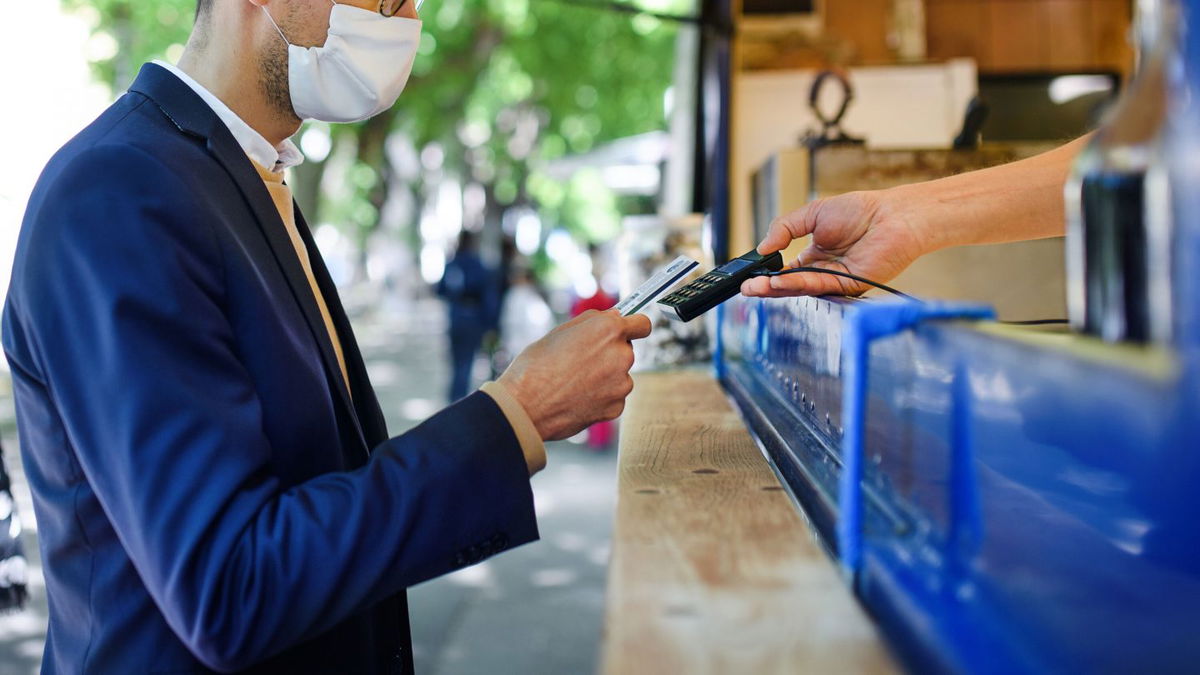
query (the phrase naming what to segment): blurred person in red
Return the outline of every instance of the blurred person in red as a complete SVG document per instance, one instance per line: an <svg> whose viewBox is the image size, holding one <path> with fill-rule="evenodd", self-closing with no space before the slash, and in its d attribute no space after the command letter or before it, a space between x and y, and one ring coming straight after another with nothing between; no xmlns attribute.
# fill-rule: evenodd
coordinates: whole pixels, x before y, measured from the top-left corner
<svg viewBox="0 0 1200 675"><path fill-rule="evenodd" d="M592 274L594 281L594 293L588 297L579 297L572 305L570 313L572 318L580 315L590 310L603 311L610 309L615 306L618 299L605 291L602 282L604 268L598 248L593 244L589 244L589 251L592 261ZM606 450L613 442L615 434L614 420L606 420L594 424L587 429L586 442L589 448L599 451Z"/></svg>

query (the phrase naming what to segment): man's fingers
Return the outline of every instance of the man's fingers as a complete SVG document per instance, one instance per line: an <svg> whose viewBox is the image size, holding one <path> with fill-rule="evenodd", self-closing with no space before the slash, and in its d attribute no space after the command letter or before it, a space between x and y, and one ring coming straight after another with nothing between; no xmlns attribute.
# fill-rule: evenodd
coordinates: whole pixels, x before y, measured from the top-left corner
<svg viewBox="0 0 1200 675"><path fill-rule="evenodd" d="M856 295L866 291L866 287L852 280L837 276L815 272L802 272L770 277L755 277L743 283L741 289L742 294L751 297L784 297L814 295Z"/></svg>
<svg viewBox="0 0 1200 675"><path fill-rule="evenodd" d="M740 287L741 294L748 297L765 297L770 291L769 277L754 277L744 281Z"/></svg>
<svg viewBox="0 0 1200 675"><path fill-rule="evenodd" d="M632 314L634 315L622 318L623 324L622 331L625 338L629 340L641 339L646 337L650 334L652 326L650 319L646 315L640 314Z"/></svg>
<svg viewBox="0 0 1200 675"><path fill-rule="evenodd" d="M815 228L816 221L815 214L820 200L810 203L797 210L777 218L770 225L766 236L757 248L758 253L765 255L784 249L794 240L810 234Z"/></svg>

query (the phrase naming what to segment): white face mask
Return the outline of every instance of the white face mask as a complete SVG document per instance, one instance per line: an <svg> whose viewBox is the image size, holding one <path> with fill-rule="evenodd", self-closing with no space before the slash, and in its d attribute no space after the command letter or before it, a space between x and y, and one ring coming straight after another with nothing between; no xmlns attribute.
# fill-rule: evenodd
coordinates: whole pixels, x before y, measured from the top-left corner
<svg viewBox="0 0 1200 675"><path fill-rule="evenodd" d="M419 44L422 21L402 17L385 17L376 12L334 3L331 15L328 35L324 46L306 48L291 44L264 6L262 9L288 46L289 85L292 104L297 117L335 123L360 121L374 116L393 106L407 83Z"/></svg>

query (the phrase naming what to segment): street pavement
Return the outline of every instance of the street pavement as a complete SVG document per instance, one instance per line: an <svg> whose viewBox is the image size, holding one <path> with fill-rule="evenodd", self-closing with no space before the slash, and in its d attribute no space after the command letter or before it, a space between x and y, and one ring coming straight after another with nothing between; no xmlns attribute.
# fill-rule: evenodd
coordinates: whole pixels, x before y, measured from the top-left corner
<svg viewBox="0 0 1200 675"><path fill-rule="evenodd" d="M417 672L422 675L525 674L573 674L594 672L598 659L612 516L615 505L615 451L597 452L571 442L550 443L548 468L533 479L541 540L410 589L409 600ZM408 430L444 406L449 377L444 312L435 299L395 299L355 318L355 331L392 434ZM9 382L0 380L0 428L17 504L25 526L26 552L31 564L31 603L23 612L0 616L0 675L37 673L46 629L46 603L31 503L17 450ZM479 381L488 374L481 359L478 370Z"/></svg>

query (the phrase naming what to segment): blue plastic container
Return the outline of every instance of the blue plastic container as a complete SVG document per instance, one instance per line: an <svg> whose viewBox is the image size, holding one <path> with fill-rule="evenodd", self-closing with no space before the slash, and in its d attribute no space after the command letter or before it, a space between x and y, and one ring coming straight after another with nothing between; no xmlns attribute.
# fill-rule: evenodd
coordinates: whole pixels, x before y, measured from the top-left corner
<svg viewBox="0 0 1200 675"><path fill-rule="evenodd" d="M719 313L718 375L867 609L877 618L895 652L915 671L991 673L1200 672L1200 113L1187 107L1172 113L1176 288L1179 320L1175 346L1148 348L1107 344L1090 337L996 325L987 308L836 299L732 300ZM1188 78L1200 71L1200 38L1188 35ZM1200 14L1200 0L1186 2L1190 26Z"/></svg>

